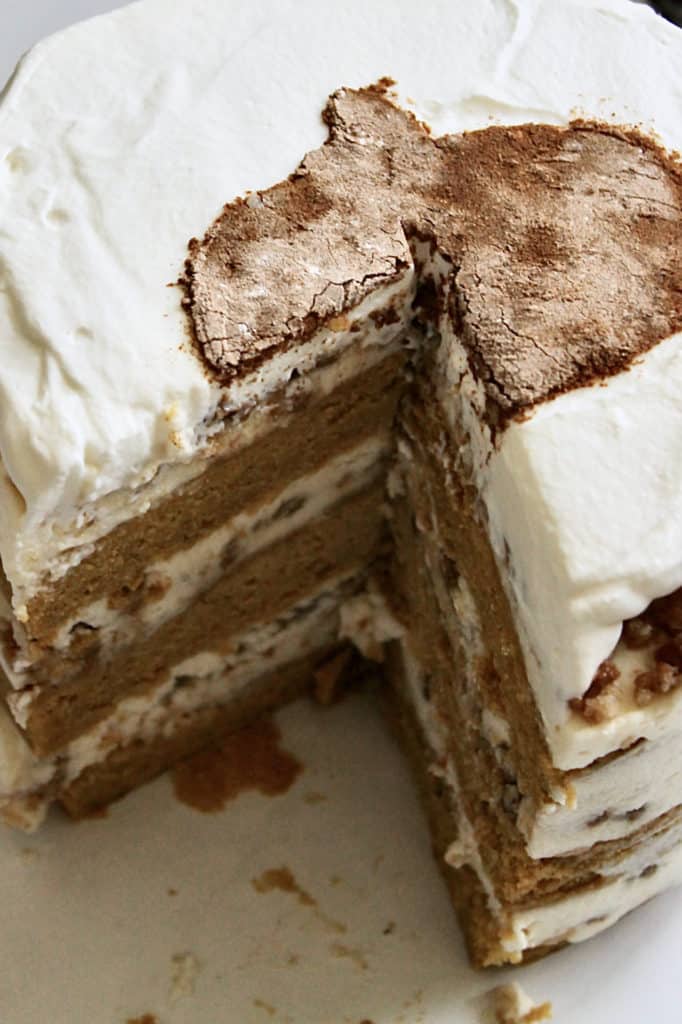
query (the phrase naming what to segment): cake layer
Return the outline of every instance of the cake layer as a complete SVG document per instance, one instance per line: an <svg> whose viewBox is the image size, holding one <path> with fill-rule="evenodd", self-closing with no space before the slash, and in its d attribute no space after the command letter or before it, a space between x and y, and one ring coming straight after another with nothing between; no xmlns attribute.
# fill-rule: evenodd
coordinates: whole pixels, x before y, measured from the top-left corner
<svg viewBox="0 0 682 1024"><path fill-rule="evenodd" d="M390 439L386 432L363 440L358 445L331 456L324 466L285 485L285 478L273 499L238 514L194 544L146 567L144 584L125 600L101 599L80 608L59 630L52 644L38 661L26 662L18 654L10 666L5 658L4 672L15 689L45 680L55 682L78 670L84 653L96 651L110 658L113 649L130 644L178 614L204 590L217 580L223 571L307 525L340 500L365 489L383 477Z"/></svg>
<svg viewBox="0 0 682 1024"><path fill-rule="evenodd" d="M504 722L519 787L537 803L569 799L562 791L562 776L553 766L546 742L545 730L528 683L523 659L498 565L480 517L480 502L463 464L467 451L465 438L451 435L433 386L425 374L414 382L412 395L401 405L397 463L388 481L393 497L391 522L395 545L394 567L400 575L389 597L424 600L425 632L430 618L441 620L433 588L437 575L452 595L443 602L449 627L460 638L461 648L454 655L453 671L461 673L468 667L475 671L476 687L482 689L479 719L485 705ZM431 565L427 565L425 543L431 541ZM415 614L415 607L405 608L407 618ZM410 585L412 580L419 581L419 588Z"/></svg>
<svg viewBox="0 0 682 1024"><path fill-rule="evenodd" d="M142 694L123 698L102 721L50 757L39 758L32 752L4 710L0 722L0 733L6 757L0 777L0 812L9 822L30 828L39 823L49 801L68 793L69 806L73 809L78 801L83 811L87 800L103 803L147 778L161 770L161 750L168 759L189 750L224 727L234 727L265 708L279 705L308 685L312 668L339 645L340 607L357 592L358 581L352 578L328 581L320 590L274 619L236 636L231 652L202 651L173 665L159 683ZM116 784L114 767L124 762L127 766ZM150 748L155 751L144 768Z"/></svg>
<svg viewBox="0 0 682 1024"><path fill-rule="evenodd" d="M403 645L413 646L421 667L410 656L411 703L417 703L417 694L430 710L428 717L438 741L427 733L430 744L449 750L455 774L461 779L458 789L460 803L473 822L486 876L500 900L516 902L544 897L567 886L587 884L595 872L604 871L677 820L679 799L673 786L667 792L670 804L657 803L658 814L645 812L637 801L642 781L627 763L624 768L620 796L626 810L608 826L616 771L606 775L602 786L598 785L601 766L595 766L588 781L592 807L600 806L598 813L577 803L572 777L557 777L551 795L524 795L518 754L500 697L507 681L497 676L492 663L493 653L475 607L494 602L494 593L481 586L481 577L461 575L431 540L437 524L427 525L423 503L415 505L421 531L410 525L410 509L406 502L394 502L392 524L398 553L394 563L393 586L400 599L396 607L405 627ZM413 478L410 494L428 495L433 482L418 473L414 460L406 473ZM564 817L565 831L546 829L551 807ZM462 546L472 541L460 520ZM586 828L585 811L601 819ZM557 805L555 794L564 794L564 806Z"/></svg>
<svg viewBox="0 0 682 1024"><path fill-rule="evenodd" d="M677 760L670 755L682 736L679 689L653 693L647 703L637 704L626 689L627 698L593 727L604 737L615 722L612 754L604 759L597 746L593 765L570 773L555 770L547 753L547 730L532 704L528 705L527 663L517 639L514 618L501 581L505 570L498 567L489 543L485 517L473 486L467 485L466 444L459 434L453 437L441 403L424 378L417 385L419 400L404 409L403 426L411 434L400 443L403 471L414 479L409 496L421 530L434 539L431 573L455 579L461 575L465 585L479 595L475 602L460 586L452 590L453 609L465 642L464 658L481 657L485 649L492 668L477 674L488 740L510 766L523 795L518 820L534 858L564 855L602 842L624 838L682 803ZM615 687L652 665L650 645L616 655L622 670ZM399 539L400 550L408 552L413 540L410 534ZM582 734L588 736L592 723L582 720ZM621 730L626 717L630 724L627 734ZM447 450L454 453L452 459L442 457ZM453 522L452 507L459 508ZM607 689L601 699L612 696Z"/></svg>
<svg viewBox="0 0 682 1024"><path fill-rule="evenodd" d="M129 743L116 748L103 762L89 767L59 794L59 801L74 818L83 817L152 779L182 759L202 749L232 732L255 721L260 715L275 710L314 687L316 673L339 648L320 647L305 657L274 670L252 684L247 690L225 703L206 704L178 713L176 721L154 734L142 736Z"/></svg>
<svg viewBox="0 0 682 1024"><path fill-rule="evenodd" d="M418 659L413 653L414 635L401 640L388 659L390 676L418 718L425 743L432 754L429 770L447 783L456 800L460 837L449 853L451 864L469 864L481 880L493 910L508 906L523 908L556 899L558 894L570 889L591 886L596 878L617 873L620 865L636 854L646 858L647 851L682 820L682 808L677 807L618 841L601 842L569 854L535 860L528 856L524 838L515 825L518 794L512 777L497 765L484 734L470 720L460 717L464 701L447 697L441 675L433 662Z"/></svg>
<svg viewBox="0 0 682 1024"><path fill-rule="evenodd" d="M495 651L485 630L490 623L484 608L494 608L495 596L481 584L481 561L476 562L479 572L470 587L464 574L472 566L460 560L459 568L427 538L440 536L436 526L429 527L422 502L414 504L424 532L411 531L396 508L393 523L401 550L410 552L400 560L404 564L402 590L418 601L419 587L413 586L422 571L428 571L428 585L440 593L440 609L430 603L424 614L438 617L460 636L460 647L452 657L458 666L452 677L467 687L476 704L470 713L507 777L509 797L529 855L533 859L562 856L588 850L596 844L626 839L681 804L680 769L674 753L680 742L679 732L674 731L658 742L642 741L579 772L554 773L543 779L538 770L534 789L528 792L520 775L520 763L506 710L500 696L506 681L491 667ZM474 517L460 524L460 550L479 551L471 534L478 532ZM419 475L412 489L426 496L436 484ZM412 625L417 617L413 605L408 617ZM448 622L446 603L452 603ZM408 475L418 473L414 468L407 470Z"/></svg>
<svg viewBox="0 0 682 1024"><path fill-rule="evenodd" d="M356 572L360 575L378 554L385 531L382 510L383 488L379 483L358 495L336 504L312 523L233 566L228 565L218 580L182 612L130 646L113 651L109 658L85 654L80 671L59 682L40 686L12 697L13 712L21 719L31 746L41 757L53 753L105 717L122 697L153 687L172 665L203 650L229 651L240 632L254 624L267 622L318 589L324 580Z"/></svg>
<svg viewBox="0 0 682 1024"><path fill-rule="evenodd" d="M144 594L145 573L149 566L189 547L239 513L257 508L273 498L284 485L323 466L331 456L384 429L390 422L402 381L400 372L405 356L388 348L373 345L372 350L349 353L346 366L330 367L300 381L281 409L269 411L265 429L243 447L243 436L234 455L230 450L201 467L204 471L140 516L134 516L105 535L88 555L60 579L44 586L27 607L23 636L15 637L25 658L31 659L32 645L49 646L61 626L78 615L80 608L98 599L115 601L120 608L139 603ZM250 419L240 431L249 438Z"/></svg>

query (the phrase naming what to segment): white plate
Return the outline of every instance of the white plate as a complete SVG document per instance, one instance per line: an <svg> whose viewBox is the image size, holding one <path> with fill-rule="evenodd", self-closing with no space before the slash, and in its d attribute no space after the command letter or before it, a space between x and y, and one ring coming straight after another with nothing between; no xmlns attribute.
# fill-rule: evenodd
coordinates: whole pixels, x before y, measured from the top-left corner
<svg viewBox="0 0 682 1024"><path fill-rule="evenodd" d="M176 801L167 776L111 807L107 818L72 824L56 813L35 837L0 832L0 959L0 1020L5 1024L120 1024L148 1012L169 1024L481 1024L482 994L512 976L538 999L551 999L560 1024L635 1024L679 1021L682 892L664 897L635 912L606 934L526 968L478 973L469 968L404 760L370 697L356 696L327 711L304 700L280 713L284 746L301 759L306 769L286 795L274 798L245 792L218 814L202 814ZM284 891L257 892L252 881L285 866L315 904Z"/></svg>
<svg viewBox="0 0 682 1024"><path fill-rule="evenodd" d="M406 768L370 698L356 697L327 712L304 701L280 714L285 746L302 759L306 769L285 797L243 794L219 814L204 815L176 802L167 777L115 805L104 819L72 824L56 813L34 838L0 831L0 1024L120 1024L149 1012L163 1024L455 1024L481 1021L481 994L512 976L539 1000L551 999L559 1024L636 1024L682 1020L680 973L682 958L682 892L671 893L638 910L604 935L524 969L476 974L469 968ZM10 72L18 54L46 33L77 19L118 5L108 0L2 0L0 11L0 81ZM251 882L266 870L287 866L314 904L282 891L258 893Z"/></svg>

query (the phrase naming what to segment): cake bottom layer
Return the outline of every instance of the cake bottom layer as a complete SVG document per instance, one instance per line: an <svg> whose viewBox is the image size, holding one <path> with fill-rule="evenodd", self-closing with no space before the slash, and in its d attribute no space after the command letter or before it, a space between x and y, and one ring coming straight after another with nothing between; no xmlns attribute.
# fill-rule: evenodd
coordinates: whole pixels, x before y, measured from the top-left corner
<svg viewBox="0 0 682 1024"><path fill-rule="evenodd" d="M263 714L274 710L314 688L317 674L342 648L330 644L282 666L254 681L250 687L223 704L205 704L188 711L178 711L168 732L162 730L150 736L141 736L122 746L115 748L103 762L90 766L59 794L59 801L73 818L83 817L158 776L170 767L230 733L250 724Z"/></svg>
<svg viewBox="0 0 682 1024"><path fill-rule="evenodd" d="M316 679L314 674L345 646L341 636L341 610L365 584L365 575L347 573L318 585L318 590L285 610L272 621L256 625L235 638L228 651L205 650L176 663L155 687L119 701L106 717L54 755L42 758L34 754L8 715L0 721L3 746L12 753L11 768L0 779L0 814L7 823L30 830L38 825L51 801L59 800L76 817L108 802L148 780L225 732L232 731L305 691Z"/></svg>

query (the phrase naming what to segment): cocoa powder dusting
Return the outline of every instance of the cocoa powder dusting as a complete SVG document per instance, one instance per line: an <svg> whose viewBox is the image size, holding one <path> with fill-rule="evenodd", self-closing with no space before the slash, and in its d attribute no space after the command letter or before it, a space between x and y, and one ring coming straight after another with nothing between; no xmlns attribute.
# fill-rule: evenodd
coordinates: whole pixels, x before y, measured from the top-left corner
<svg viewBox="0 0 682 1024"><path fill-rule="evenodd" d="M451 316L485 396L487 419L496 430L555 395L598 382L629 367L639 356L682 327L682 164L638 131L579 120L563 128L549 125L493 126L479 131L433 138L411 114L395 106L382 87L361 90L341 89L331 96L323 115L330 134L325 144L307 155L286 181L226 206L201 241L192 240L182 282L191 334L209 373L224 381L254 370L276 353L295 348L323 327L333 331L352 329L349 314L367 295L399 279L415 262L415 239L424 242L451 267ZM416 266L418 295L413 312L420 323L437 315L444 293L422 264Z"/></svg>
<svg viewBox="0 0 682 1024"><path fill-rule="evenodd" d="M244 791L255 790L267 796L281 795L290 788L303 769L302 764L290 753L280 747L281 732L272 719L264 718L255 723L227 736L217 744L202 751L175 766L172 772L173 789L178 800L196 810L206 813L214 813L223 809L227 803Z"/></svg>

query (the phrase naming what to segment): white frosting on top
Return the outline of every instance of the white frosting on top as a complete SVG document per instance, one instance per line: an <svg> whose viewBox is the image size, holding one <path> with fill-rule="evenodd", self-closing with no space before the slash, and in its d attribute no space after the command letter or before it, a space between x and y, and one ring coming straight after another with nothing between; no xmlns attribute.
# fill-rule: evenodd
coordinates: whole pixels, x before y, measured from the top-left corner
<svg viewBox="0 0 682 1024"><path fill-rule="evenodd" d="M2 458L0 555L11 583L18 616L48 550L73 544L78 507L155 477L162 465L187 463L206 443L208 422L222 397L190 347L176 286L189 237L202 234L227 199L283 179L326 135L319 115L327 95L341 85L360 86L387 74L398 80L400 96L439 133L503 122L564 122L577 112L654 129L666 145L682 147L682 36L646 8L618 0L436 0L425 8L407 0L384 4L321 5L313 0L243 4L221 0L144 0L42 42L24 59L0 103L0 454ZM678 339L669 340L604 388L583 389L545 405L523 424L509 428L485 482L498 540L510 544L517 617L530 672L557 764L575 764L577 757L565 700L584 691L596 666L615 643L620 620L641 610L650 598L681 584L680 433L675 381L682 375ZM103 513L97 534L112 525Z"/></svg>

